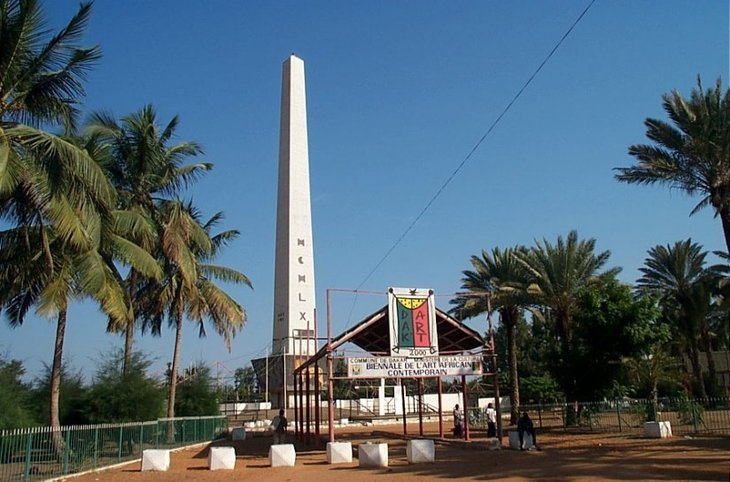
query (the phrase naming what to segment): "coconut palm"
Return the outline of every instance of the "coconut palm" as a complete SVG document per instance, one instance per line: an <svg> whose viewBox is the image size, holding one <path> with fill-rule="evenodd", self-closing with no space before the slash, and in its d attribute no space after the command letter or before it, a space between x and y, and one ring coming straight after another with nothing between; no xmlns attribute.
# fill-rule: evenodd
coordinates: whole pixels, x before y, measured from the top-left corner
<svg viewBox="0 0 730 482"><path fill-rule="evenodd" d="M626 168L618 168L616 178L620 181L636 184L662 184L685 192L690 195L698 195L702 198L692 211L691 215L709 205L713 207L714 213L721 221L728 251L730 254L730 90L723 91L720 78L713 87L705 91L699 76L697 88L692 90L689 99L685 99L678 91L663 95L663 108L672 123L650 118L645 119L646 135L654 143L629 146L629 154L638 160L638 165Z"/></svg>
<svg viewBox="0 0 730 482"><path fill-rule="evenodd" d="M719 277L715 270L705 268L705 261L707 254L700 245L688 239L668 246L659 245L649 249L645 264L640 270L644 274L637 282L640 291L657 294L664 309L664 315L671 323L689 358L693 377L698 392L696 396L705 397L706 390L699 360L700 346L707 352L710 372L713 379L715 370L712 361L708 324L714 310L713 297L718 285Z"/></svg>
<svg viewBox="0 0 730 482"><path fill-rule="evenodd" d="M462 288L472 293L490 294L493 309L497 310L507 335L508 360L510 379L511 424L516 423L519 417L519 386L517 352L517 325L523 310L530 302L526 291L527 281L525 269L513 255L516 251L525 250L521 247L515 247L502 250L496 247L490 252L483 250L480 256L471 256L471 263L474 269L463 271ZM480 315L488 310L486 296L457 297L451 302L457 306L450 311L462 318L468 318Z"/></svg>
<svg viewBox="0 0 730 482"><path fill-rule="evenodd" d="M182 188L197 179L199 175L213 167L211 163L195 163L184 165L185 159L202 154L202 147L194 142L170 143L179 122L177 116L164 126L159 125L156 112L151 105L146 105L136 113L123 117L119 123L109 114L101 112L93 114L86 126L86 133L109 147L112 155L104 167L117 191L119 208L137 214L140 220L135 241L152 253L157 242L154 230L142 229L144 224L151 226L158 222L159 215L157 211L160 201L178 196ZM133 337L138 315L123 326L110 323L108 330L114 332L123 330L125 334L124 363L124 373L132 352ZM139 272L132 268L125 279L127 294L133 298L141 280Z"/></svg>
<svg viewBox="0 0 730 482"><path fill-rule="evenodd" d="M0 0L0 214L20 224L37 222L34 216L40 213L54 223L58 232L73 242L80 243L81 222L67 205L54 203L54 195L73 183L86 186L93 196L107 203L113 196L113 190L96 163L72 142L46 132L41 128L54 126L72 130L77 114L76 105L84 94L83 81L88 70L100 57L99 47L81 48L76 46L87 25L91 9L91 4L82 4L77 13L61 31L49 38L39 1L33 0Z"/></svg>
<svg viewBox="0 0 730 482"><path fill-rule="evenodd" d="M173 356L171 365L167 416L173 419L175 412L175 398L184 318L188 319L197 324L200 336L205 336L205 320L211 322L216 332L223 337L226 346L230 351L230 341L244 324L246 318L244 308L215 284L214 280L251 286L249 279L242 273L231 268L209 264L218 254L220 249L238 236L238 232L232 229L212 236L210 231L223 218L219 212L204 224L200 219L200 213L189 204L175 201L163 203L160 207L161 219L158 256L162 265L163 276L160 281L147 282L139 292L137 301L143 318L143 329L150 329L155 334L159 334L164 320L175 330L175 340Z"/></svg>

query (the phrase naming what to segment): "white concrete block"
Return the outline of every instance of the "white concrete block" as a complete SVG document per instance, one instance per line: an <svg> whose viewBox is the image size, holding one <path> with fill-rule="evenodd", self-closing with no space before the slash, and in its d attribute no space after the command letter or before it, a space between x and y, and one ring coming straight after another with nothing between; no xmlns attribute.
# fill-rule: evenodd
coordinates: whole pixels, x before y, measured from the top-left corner
<svg viewBox="0 0 730 482"><path fill-rule="evenodd" d="M232 470L235 468L236 456L235 449L232 447L210 447L208 458L208 466L209 470Z"/></svg>
<svg viewBox="0 0 730 482"><path fill-rule="evenodd" d="M407 443L406 451L408 462L412 464L423 463L433 463L435 460L435 449L434 440L418 439L416 440L409 440Z"/></svg>
<svg viewBox="0 0 730 482"><path fill-rule="evenodd" d="M349 421L348 418L342 418L340 419L339 420L339 424L342 425L348 425Z"/></svg>
<svg viewBox="0 0 730 482"><path fill-rule="evenodd" d="M242 427L237 427L239 428L234 428L232 431L232 440L245 440L246 438L246 433L247 435L246 429Z"/></svg>
<svg viewBox="0 0 730 482"><path fill-rule="evenodd" d="M374 444L365 443L358 446L359 467L388 467L388 446L386 443Z"/></svg>
<svg viewBox="0 0 730 482"><path fill-rule="evenodd" d="M288 466L295 466L296 456L296 452L293 444L278 444L270 446L269 455L269 462L271 467Z"/></svg>
<svg viewBox="0 0 730 482"><path fill-rule="evenodd" d="M142 454L141 471L167 471L170 466L170 451L165 449L145 449Z"/></svg>
<svg viewBox="0 0 730 482"><path fill-rule="evenodd" d="M515 430L511 430L508 432L509 440L509 448L520 449L519 442L519 432ZM523 436L524 446L525 449L529 449L534 447L534 443L531 434L525 432Z"/></svg>
<svg viewBox="0 0 730 482"><path fill-rule="evenodd" d="M671 425L669 421L662 421L660 422L645 422L644 427L644 434L646 437L659 438L664 438L671 437L672 435Z"/></svg>
<svg viewBox="0 0 730 482"><path fill-rule="evenodd" d="M328 442L326 447L327 455L327 464L352 463L352 446L351 442Z"/></svg>

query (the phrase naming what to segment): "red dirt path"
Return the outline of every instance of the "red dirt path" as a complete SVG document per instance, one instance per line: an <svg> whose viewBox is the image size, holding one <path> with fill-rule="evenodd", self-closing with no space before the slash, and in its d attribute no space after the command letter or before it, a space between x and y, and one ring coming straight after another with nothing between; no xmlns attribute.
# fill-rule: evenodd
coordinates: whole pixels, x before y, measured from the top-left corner
<svg viewBox="0 0 730 482"><path fill-rule="evenodd" d="M522 452L510 449L488 450L488 444L479 432L473 442L449 439L436 441L436 464L408 465L405 453L405 440L398 433L402 426L351 427L337 430L337 441L353 441L353 447L364 441L389 443L389 467L380 469L360 469L355 458L351 464L327 465L324 451L297 442L296 467L268 467L268 448L272 438L255 433L244 441L218 441L216 445L231 445L236 448L237 458L235 471L207 471L207 447L185 450L171 454L171 469L167 472L139 472L139 463L112 470L83 475L69 480L76 482L210 481L218 482L242 479L253 481L287 481L354 482L379 480L408 481L448 479L471 480L503 480L507 481L536 480L566 481L591 480L730 480L730 437L715 437L648 439L628 434L568 434L561 432L537 433L543 451ZM428 423L424 428L427 435L436 436L437 426ZM418 426L409 424L409 434L417 433Z"/></svg>

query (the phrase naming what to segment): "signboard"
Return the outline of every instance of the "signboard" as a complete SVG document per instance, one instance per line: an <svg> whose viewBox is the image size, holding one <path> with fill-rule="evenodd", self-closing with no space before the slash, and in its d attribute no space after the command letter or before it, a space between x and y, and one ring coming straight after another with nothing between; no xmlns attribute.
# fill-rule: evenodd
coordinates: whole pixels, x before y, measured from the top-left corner
<svg viewBox="0 0 730 482"><path fill-rule="evenodd" d="M438 338L437 331L433 290L421 289L388 288L388 301L390 325L390 336L391 356L412 357L438 356Z"/></svg>
<svg viewBox="0 0 730 482"><path fill-rule="evenodd" d="M463 356L451 356L429 357L418 359L414 359L406 357L383 357L347 358L348 378L411 378L466 375L482 375L482 360L481 355L465 355Z"/></svg>

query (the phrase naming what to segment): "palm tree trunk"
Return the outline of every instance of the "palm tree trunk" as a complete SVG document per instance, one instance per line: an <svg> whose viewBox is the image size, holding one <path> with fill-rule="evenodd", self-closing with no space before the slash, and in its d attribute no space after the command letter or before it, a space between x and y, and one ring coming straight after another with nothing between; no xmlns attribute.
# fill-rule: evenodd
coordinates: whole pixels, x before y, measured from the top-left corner
<svg viewBox="0 0 730 482"><path fill-rule="evenodd" d="M712 345L706 326L702 331L701 335L703 344L703 349L706 354L707 359L708 375L709 382L712 386L704 388L710 392L706 395L711 397L716 395L715 385L717 385L717 377L716 368L712 354Z"/></svg>
<svg viewBox="0 0 730 482"><path fill-rule="evenodd" d="M170 382L167 415L168 418L174 418L175 414L175 403L177 379L177 374L179 361L182 331L182 314L180 314L177 321L176 328L176 333L173 358L170 376Z"/></svg>
<svg viewBox="0 0 730 482"><path fill-rule="evenodd" d="M133 341L135 326L135 315L128 322L125 331L125 343L123 365L121 374L126 375L131 359L133 347ZM134 291L135 293L138 277L137 270L131 269L127 289L127 295L130 303L134 304Z"/></svg>
<svg viewBox="0 0 730 482"><path fill-rule="evenodd" d="M720 216L722 224L724 236L725 237L727 252L730 256L730 207L723 207L720 211Z"/></svg>
<svg viewBox="0 0 730 482"><path fill-rule="evenodd" d="M54 347L54 352L51 373L50 387L49 420L53 433L52 437L54 450L58 459L62 459L64 448L64 443L62 435L60 431L60 420L59 409L61 374L62 368L62 356L65 333L67 318L67 310L61 309L57 318L57 329Z"/></svg>
<svg viewBox="0 0 730 482"><path fill-rule="evenodd" d="M126 375L130 362L132 352L133 348L133 337L134 335L135 321L133 317L131 320L129 320L125 329L125 342L123 363L122 372L122 376Z"/></svg>
<svg viewBox="0 0 730 482"><path fill-rule="evenodd" d="M699 348L697 340L695 336L691 336L690 341L690 362L692 367L693 377L695 380L695 385L697 388L697 393L694 395L699 398L706 398L706 392L699 359Z"/></svg>

